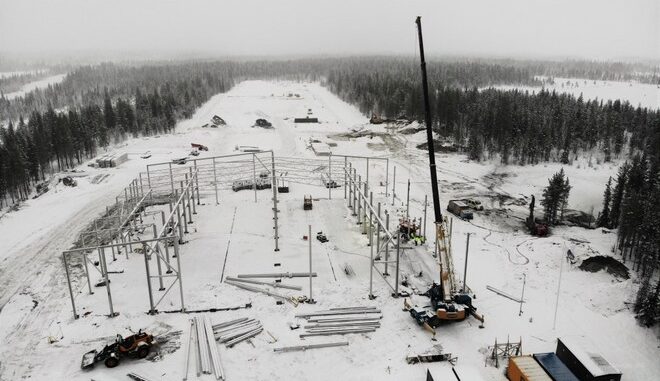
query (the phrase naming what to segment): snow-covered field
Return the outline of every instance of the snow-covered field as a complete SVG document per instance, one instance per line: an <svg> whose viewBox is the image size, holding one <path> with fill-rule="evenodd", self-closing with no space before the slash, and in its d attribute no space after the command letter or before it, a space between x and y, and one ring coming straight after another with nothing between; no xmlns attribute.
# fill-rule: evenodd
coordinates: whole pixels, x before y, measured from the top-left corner
<svg viewBox="0 0 660 381"><path fill-rule="evenodd" d="M616 235L573 227L556 228L549 238L533 238L525 232L518 217L526 215L526 207L514 202L539 192L559 166L554 164L520 167L468 162L463 155L437 155L442 205L454 197L467 196L480 199L491 214L477 213L472 224L454 218L452 247L457 274L462 275L466 233L471 233L467 283L477 296L475 304L487 319L483 330L475 319L439 327L436 342L403 311L403 299L394 299L380 275L374 273L374 300L369 300L369 247L345 204L343 188L336 189L329 200L327 188L291 183L291 193L279 195L281 251L273 252L271 192L261 190L255 203L253 191L221 192L219 206L213 197L203 198L180 253L187 309L233 306L252 302L253 308L209 314L214 323L244 316L257 318L278 341L274 345L266 332L233 348L219 348L227 380L423 380L427 369L450 369L445 363L408 365L404 358L439 344L458 358L458 367L474 371L484 380L504 380L503 368L484 367L487 346L507 339L522 340L524 353L549 352L555 350L557 336L586 335L598 350L625 374L623 380L654 380L660 378L660 350L657 331L639 327L624 302L632 301L637 286L634 279L621 281L606 273L585 273L564 261L562 252L569 247L579 258L610 253ZM337 144L332 154L390 157L389 183L392 187L392 165L396 165L396 200L385 196L385 167L372 161L369 171L375 202L381 202L394 218L405 212L406 182L411 180L410 216L422 216L424 195L431 195L426 152L414 148L424 134L347 138L335 135L364 127L385 134L385 127L368 125L366 117L316 83L247 81L205 103L192 119L179 123L176 134L130 140L114 150L129 153L130 160L117 168L97 169L81 166L76 189L60 185L0 220L0 379L120 380L131 370L155 379L173 380L182 378L185 354L183 349L165 351L153 361L127 360L112 370L99 365L89 372L79 370L82 353L101 347L116 334L144 328L184 332L167 346L174 349L188 340L188 314L147 315L148 305L143 258L138 254L117 257L108 270L125 272L110 277L117 318L108 318L106 293L102 287L90 296L82 279L76 281L76 302L83 317L73 320L60 258L79 232L149 163L163 162L186 155L192 141L210 146L200 157L234 153L237 145L255 145L278 156L317 158L307 147L310 138ZM347 335L350 346L281 354L273 352L272 347L300 344L299 331L290 330L288 323L296 321L295 313L352 305L379 306L383 311L382 327L374 333ZM221 275L307 270L308 264L307 242L302 240L310 223L314 232L323 231L331 241L324 244L313 240L315 305L277 305L271 297L240 290L220 281ZM600 203L604 182L617 170L615 165L593 167L565 167L574 189L568 207L585 210ZM427 248L413 248L402 254L402 275L420 290L439 275ZM517 296L521 290L523 273L527 282L522 317L517 303L486 290L487 284ZM309 108L322 124L294 124L291 118L305 116ZM228 123L217 129L199 127L217 113ZM552 324L561 263L563 271L556 326ZM178 309L177 292L164 298L161 310ZM307 293L308 279L293 279L282 282L303 286L303 292L283 292L296 297ZM274 123L272 131L250 127L258 117ZM302 197L309 193L315 198L313 211L302 211ZM350 263L356 275L348 278L341 267ZM336 341L332 338L308 339L306 343ZM102 174L111 175L97 185L92 179ZM139 158L144 151L151 151L151 159ZM421 304L428 303L421 297L413 298ZM300 99L285 96L297 92ZM59 339L50 345L48 336Z"/></svg>
<svg viewBox="0 0 660 381"><path fill-rule="evenodd" d="M61 82L66 76L66 74L56 74L58 75L53 75L31 82L24 85L21 89L17 91L4 94L6 98L10 100L19 97L21 97L34 90L39 89L46 88L51 85Z"/></svg>
<svg viewBox="0 0 660 381"><path fill-rule="evenodd" d="M554 84L547 84L542 88L553 91L570 94L576 97L582 95L585 100L592 100L596 99L606 101L610 100L614 101L618 99L626 100L635 107L639 106L654 109L660 109L660 85L647 84L634 82L606 81L582 79L570 78L554 78ZM503 85L494 87L505 90L517 89L534 93L540 91L542 87L520 86Z"/></svg>

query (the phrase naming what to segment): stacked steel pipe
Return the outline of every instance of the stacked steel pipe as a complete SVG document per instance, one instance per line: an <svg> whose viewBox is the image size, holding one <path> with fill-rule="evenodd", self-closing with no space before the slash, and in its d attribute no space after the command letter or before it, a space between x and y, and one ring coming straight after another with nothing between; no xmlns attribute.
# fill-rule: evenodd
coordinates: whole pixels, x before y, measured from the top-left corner
<svg viewBox="0 0 660 381"><path fill-rule="evenodd" d="M369 333L373 332L380 327L381 311L375 307L345 307L341 308L333 308L312 313L299 314L295 317L307 319L310 324L304 326L306 332L299 335L301 338L313 336L318 336L341 335L353 333Z"/></svg>

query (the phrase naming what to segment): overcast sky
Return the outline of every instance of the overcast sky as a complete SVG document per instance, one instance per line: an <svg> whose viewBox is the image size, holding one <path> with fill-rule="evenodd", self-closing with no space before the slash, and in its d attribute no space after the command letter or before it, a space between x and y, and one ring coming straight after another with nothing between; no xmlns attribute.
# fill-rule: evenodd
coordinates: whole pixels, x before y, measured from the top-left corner
<svg viewBox="0 0 660 381"><path fill-rule="evenodd" d="M135 0L0 0L0 52L85 52L140 51L176 53L181 52L207 52L217 55L250 55L403 54L417 54L414 17L422 15L427 54L529 57L539 58L568 57L596 59L660 58L660 0L435 0L425 1L351 0Z"/></svg>

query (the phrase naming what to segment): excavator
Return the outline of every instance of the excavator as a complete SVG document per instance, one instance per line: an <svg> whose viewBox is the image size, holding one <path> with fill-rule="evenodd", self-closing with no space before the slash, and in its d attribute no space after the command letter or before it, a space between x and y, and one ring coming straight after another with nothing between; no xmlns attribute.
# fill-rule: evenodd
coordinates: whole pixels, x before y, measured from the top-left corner
<svg viewBox="0 0 660 381"><path fill-rule="evenodd" d="M445 322L464 320L470 314L483 323L484 317L476 312L476 308L472 303L472 299L468 292L459 286L454 274L450 240L447 234L447 220L442 214L440 204L432 128L432 121L428 91L427 75L422 36L421 17L416 18L420 51L423 90L430 173L435 221L436 245L436 251L434 256L438 262L440 274L440 284L434 284L424 295L430 298L432 308L413 306L408 299L404 300L404 306L418 323L435 334L435 328Z"/></svg>

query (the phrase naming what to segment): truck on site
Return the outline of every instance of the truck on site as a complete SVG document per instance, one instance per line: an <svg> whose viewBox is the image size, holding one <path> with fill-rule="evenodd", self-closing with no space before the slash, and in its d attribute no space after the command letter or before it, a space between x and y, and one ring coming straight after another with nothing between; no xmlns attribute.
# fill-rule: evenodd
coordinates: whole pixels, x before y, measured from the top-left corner
<svg viewBox="0 0 660 381"><path fill-rule="evenodd" d="M549 233L549 229L548 224L544 221L534 216L535 198L532 194L530 205L530 213L525 222L528 229L532 235L540 237L546 237Z"/></svg>
<svg viewBox="0 0 660 381"><path fill-rule="evenodd" d="M306 210L312 210L312 196L310 195L306 195L304 196L303 209Z"/></svg>
<svg viewBox="0 0 660 381"><path fill-rule="evenodd" d="M450 200L447 207L448 211L462 219L467 220L473 220L474 216L469 205L463 200Z"/></svg>
<svg viewBox="0 0 660 381"><path fill-rule="evenodd" d="M208 147L204 145L196 143L191 143L191 148L194 149L201 151L208 151Z"/></svg>
<svg viewBox="0 0 660 381"><path fill-rule="evenodd" d="M482 204L479 200L471 199L466 199L462 200L468 205L468 207L476 211L482 211L485 209L484 208Z"/></svg>
<svg viewBox="0 0 660 381"><path fill-rule="evenodd" d="M419 16L416 20L418 31L418 39L420 47L420 52L425 115L425 119L428 148L430 176L433 200L433 207L435 220L436 250L433 254L439 267L440 277L440 284L434 284L424 295L430 298L431 304L430 308L426 306L422 307L412 305L408 299L404 299L404 306L418 323L431 331L435 332L434 328L445 322L464 320L470 314L483 323L484 318L477 313L467 289L458 284L453 269L453 261L450 242L450 238L447 233L447 220L442 214L440 206L438 183L436 167L431 113L422 37L421 20Z"/></svg>

